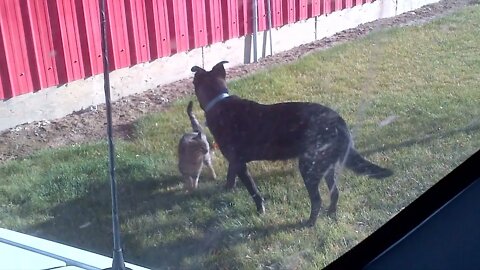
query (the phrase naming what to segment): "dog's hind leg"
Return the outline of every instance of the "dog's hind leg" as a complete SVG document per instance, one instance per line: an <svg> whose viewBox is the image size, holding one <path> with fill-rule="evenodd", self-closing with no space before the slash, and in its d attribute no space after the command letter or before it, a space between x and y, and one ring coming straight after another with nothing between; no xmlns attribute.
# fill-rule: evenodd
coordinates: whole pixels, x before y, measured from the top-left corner
<svg viewBox="0 0 480 270"><path fill-rule="evenodd" d="M226 186L225 186L227 190L230 190L234 188L236 184L236 178L239 170L238 165L238 163L230 162L229 161L229 165L227 173L227 179Z"/></svg>
<svg viewBox="0 0 480 270"><path fill-rule="evenodd" d="M320 170L319 165L323 164L317 164L315 160L305 156L299 158L299 169L308 193L311 203L311 211L309 219L306 224L307 226L311 227L315 225L319 213L321 208L322 202L319 190L319 183L325 170L326 169Z"/></svg>
<svg viewBox="0 0 480 270"><path fill-rule="evenodd" d="M336 177L334 165L327 173L325 177L326 183L328 187L330 196L330 203L327 214L334 219L336 219L336 216L337 204L339 196L339 192L336 183Z"/></svg>
<svg viewBox="0 0 480 270"><path fill-rule="evenodd" d="M237 170L238 175L242 182L244 184L255 203L257 208L257 212L261 214L265 213L264 199L263 198L259 192L257 187L253 179L249 173L245 162L237 165L238 171Z"/></svg>
<svg viewBox="0 0 480 270"><path fill-rule="evenodd" d="M311 227L315 225L317 219L322 206L322 202L319 190L319 183L322 178L328 178L327 183L330 189L330 183L333 183L331 189L333 196L331 199L334 203L329 206L336 210L336 205L338 198L338 191L334 185L335 184L334 171L334 166L329 159L317 159L316 157L318 154L313 157L307 154L299 158L299 169L305 184L311 203L311 213L306 225Z"/></svg>

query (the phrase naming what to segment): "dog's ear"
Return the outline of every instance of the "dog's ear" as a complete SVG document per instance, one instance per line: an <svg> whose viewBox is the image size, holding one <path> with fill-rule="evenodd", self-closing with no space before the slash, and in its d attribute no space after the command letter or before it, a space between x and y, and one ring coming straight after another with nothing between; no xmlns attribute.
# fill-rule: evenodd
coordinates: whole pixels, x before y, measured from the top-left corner
<svg viewBox="0 0 480 270"><path fill-rule="evenodd" d="M197 66L193 66L191 69L192 72L200 72L198 71L203 72L207 72L202 68Z"/></svg>
<svg viewBox="0 0 480 270"><path fill-rule="evenodd" d="M218 63L212 68L211 72L215 74L216 75L220 76L225 79L226 75L226 72L224 66L222 65L229 62L227 61L222 61Z"/></svg>

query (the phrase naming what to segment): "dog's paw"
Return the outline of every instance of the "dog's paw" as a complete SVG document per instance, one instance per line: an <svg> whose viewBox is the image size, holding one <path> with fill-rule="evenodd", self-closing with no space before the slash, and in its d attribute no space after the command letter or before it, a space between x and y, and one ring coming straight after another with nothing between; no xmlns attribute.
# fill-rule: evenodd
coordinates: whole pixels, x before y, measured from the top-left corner
<svg viewBox="0 0 480 270"><path fill-rule="evenodd" d="M260 214L265 214L266 210L265 209L265 201L262 197L258 196L255 196L253 197L257 208L257 213Z"/></svg>
<svg viewBox="0 0 480 270"><path fill-rule="evenodd" d="M257 213L261 215L265 214L266 211L264 203L260 204L262 205L257 206Z"/></svg>
<svg viewBox="0 0 480 270"><path fill-rule="evenodd" d="M236 181L232 181L232 182L227 181L226 185L225 183L225 188L228 192L229 191L233 190L236 186Z"/></svg>
<svg viewBox="0 0 480 270"><path fill-rule="evenodd" d="M309 227L310 228L314 227L316 223L316 219L310 219L312 218L308 219L305 223L305 227Z"/></svg>
<svg viewBox="0 0 480 270"><path fill-rule="evenodd" d="M337 214L336 209L328 209L327 214L327 216L331 219L336 222L338 221L337 216Z"/></svg>

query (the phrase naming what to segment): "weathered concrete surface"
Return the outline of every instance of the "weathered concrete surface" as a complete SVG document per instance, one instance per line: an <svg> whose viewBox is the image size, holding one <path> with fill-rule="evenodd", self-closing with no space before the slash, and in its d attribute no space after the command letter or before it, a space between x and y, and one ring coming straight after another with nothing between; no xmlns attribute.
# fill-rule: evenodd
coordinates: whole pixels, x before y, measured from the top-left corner
<svg viewBox="0 0 480 270"><path fill-rule="evenodd" d="M115 100L121 97L145 91L160 85L168 83L191 76L190 68L194 65L204 66L209 68L221 60L229 60L229 67L253 61L252 37L243 37L178 54L135 66L114 71L110 74L112 99ZM104 102L103 81L103 74L82 80L78 80L58 87L53 87L29 94L22 95L5 101L0 101L0 131L27 122L60 118L75 111L81 110ZM381 18L391 17L420 7L427 4L438 2L438 0L381 0L371 3L296 23L272 30L273 48L273 54L319 39L330 36L338 32ZM268 32L258 32L257 37L257 58L270 54L270 46Z"/></svg>

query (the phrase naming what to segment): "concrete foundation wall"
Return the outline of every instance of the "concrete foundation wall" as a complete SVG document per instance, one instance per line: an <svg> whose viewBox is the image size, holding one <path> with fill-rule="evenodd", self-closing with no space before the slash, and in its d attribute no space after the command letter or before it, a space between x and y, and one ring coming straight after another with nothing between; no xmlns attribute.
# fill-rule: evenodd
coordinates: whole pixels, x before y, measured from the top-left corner
<svg viewBox="0 0 480 270"><path fill-rule="evenodd" d="M191 76L190 68L194 65L204 66L207 70L219 61L229 60L229 67L254 61L253 56L252 36L228 40L224 42L159 59L154 61L114 71L110 73L112 99L116 100L122 97L151 89L159 85L165 84ZM0 131L28 122L60 118L75 111L81 110L90 106L104 103L103 80L103 75L98 75L85 79L72 82L61 86L44 89L35 93L22 95L5 101L0 101ZM438 2L438 0L379 0L372 3L299 22L276 29L272 29L272 44L274 54L319 39L330 36L338 32L381 18L391 17L420 7L430 3ZM270 48L268 32L258 32L257 37L257 55L258 59L270 54Z"/></svg>

